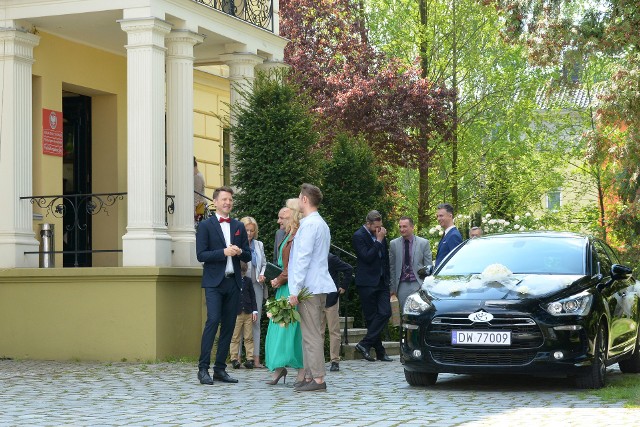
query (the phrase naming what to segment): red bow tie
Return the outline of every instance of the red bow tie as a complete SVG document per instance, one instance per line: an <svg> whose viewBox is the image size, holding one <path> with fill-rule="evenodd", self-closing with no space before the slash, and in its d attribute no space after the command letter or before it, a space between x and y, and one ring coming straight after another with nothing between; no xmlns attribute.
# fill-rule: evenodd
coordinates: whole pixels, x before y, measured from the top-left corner
<svg viewBox="0 0 640 427"><path fill-rule="evenodd" d="M231 221L229 217L225 218L221 217L219 219L219 223L221 223L225 222L230 223Z"/></svg>

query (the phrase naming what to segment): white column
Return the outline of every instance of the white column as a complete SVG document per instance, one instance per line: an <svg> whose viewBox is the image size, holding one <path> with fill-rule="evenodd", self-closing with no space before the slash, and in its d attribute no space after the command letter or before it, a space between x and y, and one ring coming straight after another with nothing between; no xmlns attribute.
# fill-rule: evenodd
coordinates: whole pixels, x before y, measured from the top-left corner
<svg viewBox="0 0 640 427"><path fill-rule="evenodd" d="M280 22L280 15L279 0L273 0L273 8L272 6L273 14L273 33L276 35L280 35L280 30L279 26Z"/></svg>
<svg viewBox="0 0 640 427"><path fill-rule="evenodd" d="M37 254L25 255L24 252L38 251L39 244L35 237L32 224L33 209L30 201L18 198L32 195L32 80L33 48L38 45L40 38L35 35L14 29L1 29L0 34L0 84L2 85L0 105L0 268L27 267L37 267L39 258Z"/></svg>
<svg viewBox="0 0 640 427"><path fill-rule="evenodd" d="M265 60L261 57L253 53L245 52L243 53L234 53L224 54L220 56L229 69L230 91L230 102L231 106L230 117L230 122L233 127L236 123L236 109L233 107L238 103L244 103L244 100L240 94L239 89L246 90L252 90L252 85L255 78L255 69L256 65L260 64ZM233 138L231 136L230 141L230 158L231 172L233 172L235 162Z"/></svg>
<svg viewBox="0 0 640 427"><path fill-rule="evenodd" d="M194 88L193 83L193 46L203 41L204 37L188 30L174 30L166 37L167 49L166 71L167 75L167 192L174 196L175 206L173 215L169 215L169 233L172 239L172 266L197 266L195 246L194 211L193 138L194 134L193 127Z"/></svg>
<svg viewBox="0 0 640 427"><path fill-rule="evenodd" d="M128 34L127 55L127 209L128 217L127 232L123 237L123 266L171 266L171 238L168 234L165 222L166 203L165 197L165 56L164 37L171 29L170 23L152 17L120 20L121 28Z"/></svg>

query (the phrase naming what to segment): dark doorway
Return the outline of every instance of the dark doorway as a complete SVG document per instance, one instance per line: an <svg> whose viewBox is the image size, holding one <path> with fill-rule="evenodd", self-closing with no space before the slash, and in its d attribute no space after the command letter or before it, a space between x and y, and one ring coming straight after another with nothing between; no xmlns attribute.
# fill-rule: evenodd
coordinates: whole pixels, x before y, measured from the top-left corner
<svg viewBox="0 0 640 427"><path fill-rule="evenodd" d="M63 142L64 146L63 163L63 191L65 196L65 206L63 220L63 267L90 267L92 260L90 251L92 247L91 242L92 230L90 208L87 204L91 203L91 199L84 196L92 193L91 173L91 97L65 92L63 96Z"/></svg>

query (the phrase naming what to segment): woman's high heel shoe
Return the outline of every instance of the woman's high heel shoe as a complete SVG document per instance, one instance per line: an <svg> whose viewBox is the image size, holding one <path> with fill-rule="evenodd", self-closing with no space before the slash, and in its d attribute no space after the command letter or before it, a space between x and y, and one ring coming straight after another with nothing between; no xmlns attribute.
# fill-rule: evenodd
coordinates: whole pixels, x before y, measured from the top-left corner
<svg viewBox="0 0 640 427"><path fill-rule="evenodd" d="M283 378L283 383L287 384L286 383L286 377L288 373L286 368L281 368L276 377L270 381L265 382L270 385L275 385L279 382L280 378Z"/></svg>

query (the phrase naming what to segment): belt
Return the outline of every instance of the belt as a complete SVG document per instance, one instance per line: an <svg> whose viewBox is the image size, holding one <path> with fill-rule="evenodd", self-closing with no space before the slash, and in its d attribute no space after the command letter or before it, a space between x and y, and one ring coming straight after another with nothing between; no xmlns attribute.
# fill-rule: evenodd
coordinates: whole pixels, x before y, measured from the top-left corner
<svg viewBox="0 0 640 427"><path fill-rule="evenodd" d="M235 277L235 273L225 273L225 278L233 278Z"/></svg>

